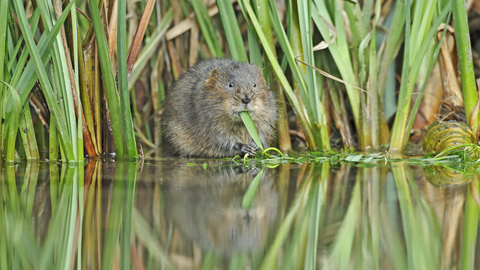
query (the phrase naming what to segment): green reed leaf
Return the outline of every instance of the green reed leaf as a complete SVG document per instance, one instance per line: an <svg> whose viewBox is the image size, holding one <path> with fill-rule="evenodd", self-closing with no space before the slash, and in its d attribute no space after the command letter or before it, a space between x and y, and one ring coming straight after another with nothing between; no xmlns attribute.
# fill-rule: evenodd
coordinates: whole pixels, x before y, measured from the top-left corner
<svg viewBox="0 0 480 270"><path fill-rule="evenodd" d="M15 148L15 143L17 136L18 119L20 115L21 111L21 106L20 99L17 93L13 87L1 80L0 82L7 86L10 94L10 99L7 94L5 99L4 97L2 106L3 110L6 108L8 100L12 105L12 113L10 117L11 119L10 123L7 128L6 133L6 139L5 144L6 148L5 155L5 160L8 162L14 162ZM2 141L3 141L3 138L0 138Z"/></svg>
<svg viewBox="0 0 480 270"><path fill-rule="evenodd" d="M252 138L259 148L263 151L263 147L257 131L252 119L248 111L244 111L239 113L248 131Z"/></svg>
<svg viewBox="0 0 480 270"><path fill-rule="evenodd" d="M216 0L225 33L226 38L230 51L232 59L242 62L248 62L247 55L242 37L238 23L235 16L234 10L232 4L229 0Z"/></svg>
<svg viewBox="0 0 480 270"><path fill-rule="evenodd" d="M257 192L262 174L265 167L263 167L261 171L257 174L250 184L249 188L248 188L243 197L241 207L247 210L251 208L254 199Z"/></svg>

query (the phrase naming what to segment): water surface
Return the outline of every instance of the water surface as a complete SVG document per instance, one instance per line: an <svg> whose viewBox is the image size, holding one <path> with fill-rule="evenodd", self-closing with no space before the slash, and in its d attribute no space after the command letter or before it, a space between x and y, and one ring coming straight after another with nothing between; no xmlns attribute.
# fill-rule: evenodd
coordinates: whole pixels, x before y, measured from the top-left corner
<svg viewBox="0 0 480 270"><path fill-rule="evenodd" d="M472 269L478 266L479 251L477 237L479 213L478 175L450 171L445 167L417 167L401 162L390 164L365 164L351 163L332 165L328 162L270 165L236 163L232 161L208 160L165 159L140 163L93 161L82 166L73 166L50 163L5 165L1 168L0 194L2 201L0 212L0 269L303 269Z"/></svg>

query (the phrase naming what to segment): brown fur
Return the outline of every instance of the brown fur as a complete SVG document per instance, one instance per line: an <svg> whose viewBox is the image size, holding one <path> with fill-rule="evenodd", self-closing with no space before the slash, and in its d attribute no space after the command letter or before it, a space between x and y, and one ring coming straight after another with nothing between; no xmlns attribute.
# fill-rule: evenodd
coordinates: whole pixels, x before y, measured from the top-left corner
<svg viewBox="0 0 480 270"><path fill-rule="evenodd" d="M226 59L213 59L199 63L191 68L174 83L166 97L162 119L163 140L171 149L174 154L185 156L216 157L229 157L245 154L238 150L238 144L255 148L255 144L248 133L239 115L246 107L252 117L264 147L268 146L274 140L274 126L277 116L274 93L267 86L259 68L253 65ZM247 105L241 102L246 96L251 100ZM229 83L233 83L234 87L229 87Z"/></svg>
<svg viewBox="0 0 480 270"><path fill-rule="evenodd" d="M246 252L252 252L262 247L265 243L269 228L276 220L279 200L275 183L276 175L275 170L264 169L252 206L247 210L241 207L244 194L260 171L259 167L223 166L218 163L207 162L209 167L195 166L188 166L184 163L168 164L163 163L162 172L162 189L164 197L165 221L171 221L180 232L180 236L187 239L186 246L193 242L207 252L213 249L217 253L227 255L235 251Z"/></svg>

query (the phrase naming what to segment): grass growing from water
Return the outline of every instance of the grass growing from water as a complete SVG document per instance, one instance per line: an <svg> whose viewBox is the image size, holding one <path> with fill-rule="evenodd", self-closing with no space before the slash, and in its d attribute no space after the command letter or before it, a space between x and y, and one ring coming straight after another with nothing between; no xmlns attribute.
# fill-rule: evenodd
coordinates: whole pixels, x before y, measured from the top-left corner
<svg viewBox="0 0 480 270"><path fill-rule="evenodd" d="M136 140L146 147L146 157L159 153L161 132L158 125L165 88L189 66L202 58L215 57L231 57L235 60L254 63L263 69L265 78L276 95L278 108L278 145L273 146L285 154L292 150L291 141L299 141L301 146L311 150L330 151L332 134L338 134L345 150L355 146L362 151L380 151L386 144L391 152L402 152L406 147L428 78L437 60L440 46L436 33L440 23L448 22L453 10L454 26L465 35L468 31L462 6L443 0L382 2L370 0L361 4L334 0L286 1L282 10L274 0L237 1L218 0L213 6L206 6L204 1L143 0L140 5L132 6L114 1L112 7L101 1L58 4L48 1L26 7L22 1L10 0L0 4L0 32L5 33L0 40L0 58L6 64L0 68L1 123L0 130L2 159L9 162L47 158L68 161L82 161L85 153L90 156L138 157ZM458 39L458 45L465 91L467 121L474 106L476 89L472 84L472 63L462 63L471 50L468 40ZM403 63L398 99L396 86L386 79L393 62ZM391 131L387 123L392 111L386 104L396 103L398 108ZM421 89L412 110L410 105L416 87ZM384 114L383 108L388 108L388 116ZM476 119L469 124L475 128ZM14 20L15 15L19 18L17 25ZM17 94L21 105L16 104ZM126 13L133 17L127 20Z"/></svg>

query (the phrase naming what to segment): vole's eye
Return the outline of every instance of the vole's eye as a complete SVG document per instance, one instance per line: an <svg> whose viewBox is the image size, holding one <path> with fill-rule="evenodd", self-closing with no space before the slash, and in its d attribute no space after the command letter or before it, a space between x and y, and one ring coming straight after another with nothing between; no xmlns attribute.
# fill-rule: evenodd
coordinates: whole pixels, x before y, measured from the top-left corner
<svg viewBox="0 0 480 270"><path fill-rule="evenodd" d="M253 83L252 85L255 89L257 87L256 83Z"/></svg>
<svg viewBox="0 0 480 270"><path fill-rule="evenodd" d="M230 82L228 86L229 88L233 88L234 87L234 83L232 82Z"/></svg>

